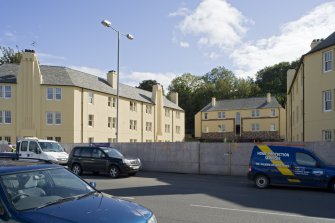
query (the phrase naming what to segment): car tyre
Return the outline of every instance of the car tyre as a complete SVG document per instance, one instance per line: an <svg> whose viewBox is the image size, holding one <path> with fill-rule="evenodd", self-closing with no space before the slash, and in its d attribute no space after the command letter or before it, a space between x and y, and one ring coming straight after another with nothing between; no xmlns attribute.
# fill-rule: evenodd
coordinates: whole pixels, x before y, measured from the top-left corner
<svg viewBox="0 0 335 223"><path fill-rule="evenodd" d="M331 192L335 193L335 179L331 180L329 184L329 188L331 191Z"/></svg>
<svg viewBox="0 0 335 223"><path fill-rule="evenodd" d="M120 170L116 165L115 167L114 165L110 167L109 172L110 177L115 178L117 178L120 174Z"/></svg>
<svg viewBox="0 0 335 223"><path fill-rule="evenodd" d="M78 164L73 164L72 168L72 172L77 175L81 175L82 173L82 169L80 165Z"/></svg>
<svg viewBox="0 0 335 223"><path fill-rule="evenodd" d="M257 175L255 178L255 184L257 188L262 189L267 188L269 185L269 180L267 176L263 175Z"/></svg>

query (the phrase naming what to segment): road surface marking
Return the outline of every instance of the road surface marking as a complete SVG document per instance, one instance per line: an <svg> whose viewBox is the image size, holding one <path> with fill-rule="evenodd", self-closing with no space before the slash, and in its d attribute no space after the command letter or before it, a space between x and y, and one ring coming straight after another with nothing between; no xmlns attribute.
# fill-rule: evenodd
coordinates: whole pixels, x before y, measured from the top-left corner
<svg viewBox="0 0 335 223"><path fill-rule="evenodd" d="M273 215L289 217L304 218L317 220L321 220L334 221L334 219L326 218L311 217L307 216L292 214L288 214L276 212L257 211L244 209L240 209L228 208L218 207L202 205L191 204L190 206L193 207L198 207L202 208L215 209L231 211L243 212L250 213L260 214Z"/></svg>

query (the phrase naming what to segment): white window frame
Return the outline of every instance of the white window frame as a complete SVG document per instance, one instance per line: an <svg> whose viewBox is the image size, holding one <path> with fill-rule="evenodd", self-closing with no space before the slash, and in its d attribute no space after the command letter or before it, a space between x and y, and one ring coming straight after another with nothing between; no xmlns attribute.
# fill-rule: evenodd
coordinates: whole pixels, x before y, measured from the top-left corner
<svg viewBox="0 0 335 223"><path fill-rule="evenodd" d="M180 119L180 111L176 111L176 118L179 119Z"/></svg>
<svg viewBox="0 0 335 223"><path fill-rule="evenodd" d="M180 126L176 126L176 133L179 134L180 134L181 127Z"/></svg>
<svg viewBox="0 0 335 223"><path fill-rule="evenodd" d="M90 127L94 127L94 115L93 114L89 114L88 117L88 126Z"/></svg>
<svg viewBox="0 0 335 223"><path fill-rule="evenodd" d="M333 101L332 97L333 99L332 95L332 91L330 90L326 90L328 91L323 91L323 111L326 112L332 111L332 102L333 104L332 99ZM328 102L330 106L331 107L327 109L327 104Z"/></svg>
<svg viewBox="0 0 335 223"><path fill-rule="evenodd" d="M275 117L276 115L276 109L271 109L270 114L271 117Z"/></svg>
<svg viewBox="0 0 335 223"><path fill-rule="evenodd" d="M220 119L224 119L225 117L225 112L221 112L223 111L219 112L218 113L218 118Z"/></svg>
<svg viewBox="0 0 335 223"><path fill-rule="evenodd" d="M12 118L11 111L7 110L3 111L4 115L3 114L4 118L3 116L4 124L11 124L12 122Z"/></svg>
<svg viewBox="0 0 335 223"><path fill-rule="evenodd" d="M89 93L88 91L88 103L90 104L94 104L94 94L91 90Z"/></svg>
<svg viewBox="0 0 335 223"><path fill-rule="evenodd" d="M170 109L166 108L165 109L165 117L170 117Z"/></svg>
<svg viewBox="0 0 335 223"><path fill-rule="evenodd" d="M54 121L55 125L61 125L62 123L62 117L61 112L55 112L54 115L55 120Z"/></svg>
<svg viewBox="0 0 335 223"><path fill-rule="evenodd" d="M116 121L117 123L116 117L113 117L112 120L112 128L116 128Z"/></svg>
<svg viewBox="0 0 335 223"><path fill-rule="evenodd" d="M260 124L258 123L253 123L252 126L252 130L253 132L257 132L260 131Z"/></svg>
<svg viewBox="0 0 335 223"><path fill-rule="evenodd" d="M165 133L170 133L170 125L169 124L165 124Z"/></svg>
<svg viewBox="0 0 335 223"><path fill-rule="evenodd" d="M48 86L47 90L46 95L47 93L47 100L53 100L54 98L54 88L49 88ZM51 92L49 92L50 89ZM50 95L51 97L52 98L49 97Z"/></svg>
<svg viewBox="0 0 335 223"><path fill-rule="evenodd" d="M225 132L225 125L223 124L219 124L218 127L218 132Z"/></svg>
<svg viewBox="0 0 335 223"><path fill-rule="evenodd" d="M208 113L204 113L204 119L207 120L208 118Z"/></svg>
<svg viewBox="0 0 335 223"><path fill-rule="evenodd" d="M111 107L112 105L112 97L109 96L108 99L108 104L107 102L108 107ZM110 139L111 139L111 138L110 137Z"/></svg>
<svg viewBox="0 0 335 223"><path fill-rule="evenodd" d="M107 124L108 128L112 128L112 117L108 117Z"/></svg>
<svg viewBox="0 0 335 223"><path fill-rule="evenodd" d="M6 99L10 99L12 96L12 89L11 85L4 85L4 92L3 97ZM8 87L9 89L10 90L7 89Z"/></svg>
<svg viewBox="0 0 335 223"><path fill-rule="evenodd" d="M137 103L133 101L130 101L130 111L132 111L136 112L137 110Z"/></svg>
<svg viewBox="0 0 335 223"><path fill-rule="evenodd" d="M152 106L150 105L146 105L146 114L152 114Z"/></svg>
<svg viewBox="0 0 335 223"><path fill-rule="evenodd" d="M260 115L260 110L256 109L257 110L252 110L252 117L259 117Z"/></svg>
<svg viewBox="0 0 335 223"><path fill-rule="evenodd" d="M270 131L276 131L276 126L273 122L271 125L270 123Z"/></svg>
<svg viewBox="0 0 335 223"><path fill-rule="evenodd" d="M332 141L333 135L332 137L333 131L331 130L322 130L322 140L325 141Z"/></svg>
<svg viewBox="0 0 335 223"><path fill-rule="evenodd" d="M54 91L54 96L55 100L59 101L62 100L62 88L55 88Z"/></svg>
<svg viewBox="0 0 335 223"><path fill-rule="evenodd" d="M327 73L333 70L333 50L330 50L323 53L323 72L326 73ZM327 67L328 63L330 65L328 69Z"/></svg>
<svg viewBox="0 0 335 223"><path fill-rule="evenodd" d="M46 124L49 125L53 125L54 117L54 113L52 112L47 112L46 115ZM49 122L50 121L52 122Z"/></svg>

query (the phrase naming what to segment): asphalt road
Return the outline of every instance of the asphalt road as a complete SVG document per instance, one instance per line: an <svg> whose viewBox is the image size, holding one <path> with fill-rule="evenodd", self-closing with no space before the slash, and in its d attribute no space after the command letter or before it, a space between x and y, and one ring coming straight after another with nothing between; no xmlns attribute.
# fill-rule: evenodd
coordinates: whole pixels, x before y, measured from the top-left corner
<svg viewBox="0 0 335 223"><path fill-rule="evenodd" d="M268 189L256 189L253 184L243 177L236 177L205 175L179 174L146 172L140 172L134 177L124 177L117 179L111 179L107 176L84 175L83 178L89 182L94 180L97 184L97 189L109 194L139 203L154 211L159 223L240 223L280 223L284 222L297 223L335 222L335 194L331 193L326 190L277 187L272 187Z"/></svg>

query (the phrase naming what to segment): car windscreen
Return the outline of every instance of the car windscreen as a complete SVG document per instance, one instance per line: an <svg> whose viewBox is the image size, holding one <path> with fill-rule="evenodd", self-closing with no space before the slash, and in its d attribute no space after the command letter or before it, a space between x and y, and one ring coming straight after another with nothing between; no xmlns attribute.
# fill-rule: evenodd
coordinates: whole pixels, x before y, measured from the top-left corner
<svg viewBox="0 0 335 223"><path fill-rule="evenodd" d="M39 144L41 148L44 152L64 152L63 148L56 142L39 142Z"/></svg>
<svg viewBox="0 0 335 223"><path fill-rule="evenodd" d="M110 157L114 158L118 158L122 159L124 158L123 154L120 153L117 149L105 147L102 147L103 151Z"/></svg>
<svg viewBox="0 0 335 223"><path fill-rule="evenodd" d="M16 210L23 210L43 208L57 203L57 204L71 200L78 199L82 196L96 192L94 189L78 177L69 171L63 168L59 168L55 169L39 170L34 171L4 175L0 177L0 183L7 195L8 201L13 204Z"/></svg>

